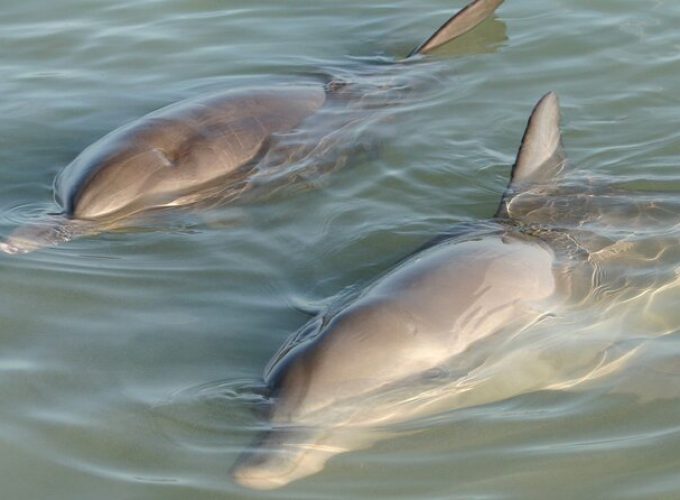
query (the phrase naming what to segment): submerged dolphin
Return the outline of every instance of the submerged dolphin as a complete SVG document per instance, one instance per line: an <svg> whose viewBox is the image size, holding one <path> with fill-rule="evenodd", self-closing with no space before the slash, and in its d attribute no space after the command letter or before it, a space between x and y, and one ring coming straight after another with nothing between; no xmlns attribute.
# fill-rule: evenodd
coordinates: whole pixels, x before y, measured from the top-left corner
<svg viewBox="0 0 680 500"><path fill-rule="evenodd" d="M331 105L347 106L362 100L353 98L352 84L331 82L325 86L295 86L222 93L173 105L150 114L107 135L87 148L57 176L54 195L63 212L44 223L18 228L0 247L6 253L23 253L68 240L80 235L91 234L129 225L130 219L143 213L164 208L190 205L207 200L230 201L253 187L253 177L273 171L287 163L323 156L337 129L352 126L355 117L349 109L346 113L327 113L328 123L307 123ZM504 0L474 0L445 23L427 40L411 52L409 57L428 53L469 31L491 15ZM295 137L294 131L302 127L304 121L312 136ZM342 159L323 158L327 161L341 163Z"/></svg>
<svg viewBox="0 0 680 500"><path fill-rule="evenodd" d="M465 377L489 358L495 342L516 335L547 316L564 301L570 285L580 278L590 284L593 270L587 259L579 259L580 249L570 236L525 222L519 209L523 197L552 184L565 167L559 125L560 115L558 97L552 92L542 98L531 115L509 184L493 220L467 227L419 251L368 287L360 296L335 312L319 316L285 343L269 363L264 377L272 397L270 428L252 448L241 456L231 473L238 484L257 489L273 489L321 470L330 456L371 444L377 437L370 434L378 428L462 405L479 404L515 394L498 395L488 387L476 393L476 386L465 383ZM549 384L539 376L516 382L518 387L546 388Z"/></svg>

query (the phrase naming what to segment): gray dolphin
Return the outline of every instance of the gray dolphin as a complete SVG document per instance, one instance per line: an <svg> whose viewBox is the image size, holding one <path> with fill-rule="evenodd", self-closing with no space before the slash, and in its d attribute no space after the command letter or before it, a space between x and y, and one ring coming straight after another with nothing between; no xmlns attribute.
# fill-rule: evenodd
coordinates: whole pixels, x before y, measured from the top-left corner
<svg viewBox="0 0 680 500"><path fill-rule="evenodd" d="M6 253L23 253L68 240L80 235L91 234L129 225L131 218L154 210L195 204L207 200L230 201L255 187L254 178L261 179L285 163L320 157L334 140L334 131L353 125L364 97L343 82L332 81L325 86L304 85L225 92L172 105L150 114L107 135L87 148L58 175L55 184L55 198L63 212L42 223L18 228L0 247ZM426 54L469 31L491 15L504 0L474 0L450 19L427 40L410 53L409 57ZM335 105L346 108L344 113L329 112L314 121L321 111ZM293 133L304 123L314 137L297 136ZM344 160L330 156L326 161L340 164Z"/></svg>
<svg viewBox="0 0 680 500"><path fill-rule="evenodd" d="M319 471L332 455L369 445L380 437L384 427L451 408L497 400L531 388L544 388L551 385L542 374L513 381L513 390L495 391L510 382L478 375L474 384L468 374L483 368L501 339L514 336L536 324L564 302L577 278L590 285L594 271L588 259L579 259L580 248L569 235L524 222L519 208L522 197L553 184L566 166L561 144L559 102L555 93L549 93L536 105L526 129L509 184L493 220L466 227L420 250L364 290L358 297L336 311L317 317L283 345L265 370L265 379L272 395L271 428L236 462L231 475L238 484L257 489L272 489Z"/></svg>

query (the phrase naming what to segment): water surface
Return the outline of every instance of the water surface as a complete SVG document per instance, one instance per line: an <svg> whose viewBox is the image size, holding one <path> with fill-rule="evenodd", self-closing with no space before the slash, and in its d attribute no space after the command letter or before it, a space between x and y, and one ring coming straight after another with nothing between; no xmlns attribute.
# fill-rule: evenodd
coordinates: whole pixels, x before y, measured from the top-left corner
<svg viewBox="0 0 680 500"><path fill-rule="evenodd" d="M98 236L21 257L1 258L0 311L0 467L4 498L102 499L331 498L673 498L680 495L680 404L680 315L675 277L680 261L676 208L680 194L680 82L680 3L665 1L508 0L493 21L428 60L406 67L404 78L424 84L388 113L389 119L368 121L357 135L374 138L381 147L306 188L285 189L259 202L202 214L182 214L157 228ZM547 334L554 342L550 367L563 374L611 344L610 356L634 352L615 372L576 387L553 387L480 406L445 412L415 423L398 437L332 460L322 473L271 493L250 492L232 484L226 472L262 426L258 382L266 362L285 338L308 320L303 311L320 309L366 285L428 239L456 223L488 218L495 210L532 104L549 89L562 96L566 150L576 169L601 184L635 192L603 207L621 209L600 228L610 237L636 243L636 259L609 260L607 284L586 308L553 319ZM239 87L309 81L318 71L345 76L382 71L389 60L407 53L464 2L445 0L317 1L109 1L68 0L4 2L0 22L0 233L6 235L14 226L52 209L52 179L81 149L111 130L161 106L204 93ZM542 376L540 360L530 349L507 365L507 377ZM669 209L657 218L636 219L640 193Z"/></svg>

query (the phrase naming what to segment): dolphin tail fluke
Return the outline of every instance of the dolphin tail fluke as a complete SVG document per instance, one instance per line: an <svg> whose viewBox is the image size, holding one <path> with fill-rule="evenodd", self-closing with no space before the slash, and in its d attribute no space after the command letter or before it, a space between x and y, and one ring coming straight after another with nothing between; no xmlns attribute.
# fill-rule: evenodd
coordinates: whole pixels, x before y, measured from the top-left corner
<svg viewBox="0 0 680 500"><path fill-rule="evenodd" d="M488 18L503 2L503 0L474 0L449 19L429 38L410 53L408 57L420 54L427 54L439 47L463 35L474 28Z"/></svg>
<svg viewBox="0 0 680 500"><path fill-rule="evenodd" d="M507 217L507 206L511 199L518 193L534 185L547 183L557 177L564 169L566 162L565 156L563 151L560 126L560 110L559 99L556 93L550 92L541 98L534 108L527 125L515 163L512 169L510 181L495 217Z"/></svg>
<svg viewBox="0 0 680 500"><path fill-rule="evenodd" d="M40 222L25 225L20 227L10 234L4 241L0 242L0 251L9 254L25 254L43 248L57 245L71 240L74 238L91 232L90 225L86 222L69 219L61 215L57 215Z"/></svg>

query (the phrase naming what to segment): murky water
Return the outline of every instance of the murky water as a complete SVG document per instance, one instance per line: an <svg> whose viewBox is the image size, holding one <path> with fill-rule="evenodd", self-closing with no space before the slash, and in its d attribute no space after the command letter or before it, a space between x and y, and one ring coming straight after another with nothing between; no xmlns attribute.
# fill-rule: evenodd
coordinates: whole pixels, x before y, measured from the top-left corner
<svg viewBox="0 0 680 500"><path fill-rule="evenodd" d="M320 72L361 79L373 74L409 83L416 89L363 123L351 138L374 146L340 170L250 203L201 213L183 213L133 231L90 237L22 257L2 257L0 293L0 471L4 499L398 498L675 498L680 495L680 313L678 306L680 163L679 3L670 1L508 0L494 19L456 44L396 73L389 60L406 54L463 3L447 0L314 2L103 1L3 2L0 19L0 234L52 209L52 179L80 150L109 131L158 107L209 91L311 80ZM367 449L335 457L321 473L270 493L251 492L231 483L227 470L262 427L259 381L266 362L288 336L307 321L305 310L320 310L366 285L433 236L460 222L482 220L494 214L532 104L549 89L562 96L565 149L580 179L605 187L595 201L566 207L591 215L582 226L615 245L598 255L600 270L593 290L493 356L494 375L508 384L488 384L458 407L408 423L399 434ZM517 396L505 386L528 389Z"/></svg>

